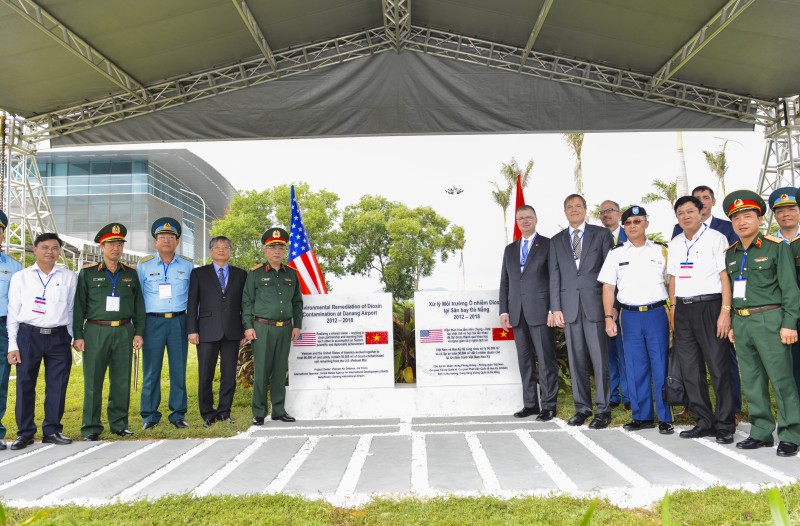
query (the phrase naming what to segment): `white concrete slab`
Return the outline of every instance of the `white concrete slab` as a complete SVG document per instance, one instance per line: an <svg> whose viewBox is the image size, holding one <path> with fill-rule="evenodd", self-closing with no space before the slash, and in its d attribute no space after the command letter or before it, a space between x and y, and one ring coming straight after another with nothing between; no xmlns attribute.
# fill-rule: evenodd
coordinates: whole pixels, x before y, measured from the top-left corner
<svg viewBox="0 0 800 526"><path fill-rule="evenodd" d="M392 493L407 494L411 491L411 438L407 436L376 436L372 440L368 455L360 474L355 490L359 494Z"/></svg>
<svg viewBox="0 0 800 526"><path fill-rule="evenodd" d="M232 495L253 494L263 493L266 488L276 477L306 441L306 438L273 438L268 440L251 455L245 462L240 465L210 490L209 494L222 495L228 494Z"/></svg>
<svg viewBox="0 0 800 526"><path fill-rule="evenodd" d="M332 494L336 491L358 441L358 437L345 436L343 437L323 437L291 479L287 483L284 487L283 492L291 494L316 495L321 494Z"/></svg>
<svg viewBox="0 0 800 526"><path fill-rule="evenodd" d="M429 487L434 490L446 492L461 491L483 491L485 488L481 477L476 466L466 439L463 434L444 434L440 435L428 435L425 440L427 454Z"/></svg>

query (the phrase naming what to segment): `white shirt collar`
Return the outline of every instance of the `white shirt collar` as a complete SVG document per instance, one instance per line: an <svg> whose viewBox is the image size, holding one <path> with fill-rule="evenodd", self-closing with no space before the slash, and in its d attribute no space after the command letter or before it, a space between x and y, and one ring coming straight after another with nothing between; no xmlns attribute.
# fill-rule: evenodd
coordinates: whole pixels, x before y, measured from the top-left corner
<svg viewBox="0 0 800 526"><path fill-rule="evenodd" d="M569 235L572 236L574 231L578 230L585 234L586 228L586 223L585 221L576 229L571 226L567 227L569 228Z"/></svg>
<svg viewBox="0 0 800 526"><path fill-rule="evenodd" d="M45 275L49 275L55 273L59 271L61 267L57 265L54 266L53 269L50 274L45 273L45 271L39 267L38 263L35 262L34 264L27 268L32 272L36 272L38 270L41 274Z"/></svg>
<svg viewBox="0 0 800 526"><path fill-rule="evenodd" d="M532 239L536 237L537 233L538 232L534 232L530 237L526 237L522 236L520 239L521 242L525 240L529 241L529 243L530 243Z"/></svg>

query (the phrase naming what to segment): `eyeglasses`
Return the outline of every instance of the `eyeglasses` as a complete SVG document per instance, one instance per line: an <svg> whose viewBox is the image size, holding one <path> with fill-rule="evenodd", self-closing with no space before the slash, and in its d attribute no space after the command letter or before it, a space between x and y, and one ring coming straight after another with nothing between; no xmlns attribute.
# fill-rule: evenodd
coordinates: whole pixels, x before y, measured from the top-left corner
<svg viewBox="0 0 800 526"><path fill-rule="evenodd" d="M612 208L608 208L600 211L600 215L608 214L614 212L619 212L619 209Z"/></svg>
<svg viewBox="0 0 800 526"><path fill-rule="evenodd" d="M60 252L61 248L60 246L50 247L45 246L41 246L37 249L43 252L53 252L57 253Z"/></svg>
<svg viewBox="0 0 800 526"><path fill-rule="evenodd" d="M637 226L642 224L646 221L643 219L627 219L623 225L624 226L630 226L635 225Z"/></svg>
<svg viewBox="0 0 800 526"><path fill-rule="evenodd" d="M516 218L516 221L519 222L530 221L534 221L536 218L533 216L522 216L524 217L520 217Z"/></svg>

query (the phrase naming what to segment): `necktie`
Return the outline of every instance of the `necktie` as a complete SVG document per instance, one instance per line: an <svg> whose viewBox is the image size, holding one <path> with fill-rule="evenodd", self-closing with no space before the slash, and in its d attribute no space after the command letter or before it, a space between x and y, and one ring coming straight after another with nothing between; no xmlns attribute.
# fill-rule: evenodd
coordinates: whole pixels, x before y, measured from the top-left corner
<svg viewBox="0 0 800 526"><path fill-rule="evenodd" d="M223 291L225 288L225 278L224 269L220 268L218 272L218 277L221 288Z"/></svg>
<svg viewBox="0 0 800 526"><path fill-rule="evenodd" d="M524 267L529 251L529 245L528 247L529 240L525 239L524 241L523 239L522 254L520 264L521 267Z"/></svg>
<svg viewBox="0 0 800 526"><path fill-rule="evenodd" d="M581 256L581 245L580 230L573 230L572 248L576 259L579 259Z"/></svg>

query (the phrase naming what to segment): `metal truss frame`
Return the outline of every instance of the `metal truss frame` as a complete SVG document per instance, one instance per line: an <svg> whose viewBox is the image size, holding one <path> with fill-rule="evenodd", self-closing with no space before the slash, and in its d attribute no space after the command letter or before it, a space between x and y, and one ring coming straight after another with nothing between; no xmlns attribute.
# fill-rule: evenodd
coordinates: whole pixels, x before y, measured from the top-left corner
<svg viewBox="0 0 800 526"><path fill-rule="evenodd" d="M406 37L411 31L411 15L410 0L382 0L382 9L384 25L384 30L388 39L393 43L395 51L399 52L402 48Z"/></svg>
<svg viewBox="0 0 800 526"><path fill-rule="evenodd" d="M233 3L244 22L248 30L266 59L274 71L277 71L277 65L272 51L258 23L250 10L246 0L232 0Z"/></svg>
<svg viewBox="0 0 800 526"><path fill-rule="evenodd" d="M773 110L772 118L776 121L774 125L765 130L766 143L758 185L758 192L766 201L772 192L778 188L785 187L791 187L796 188L800 183L800 115L797 111L800 107L800 97L780 99ZM773 210L769 209L766 216L767 226L771 225L773 218Z"/></svg>
<svg viewBox="0 0 800 526"><path fill-rule="evenodd" d="M520 62L520 68L525 63L532 50L536 40L543 26L545 20L553 4L554 0L545 0L540 10L529 38L523 52Z"/></svg>

